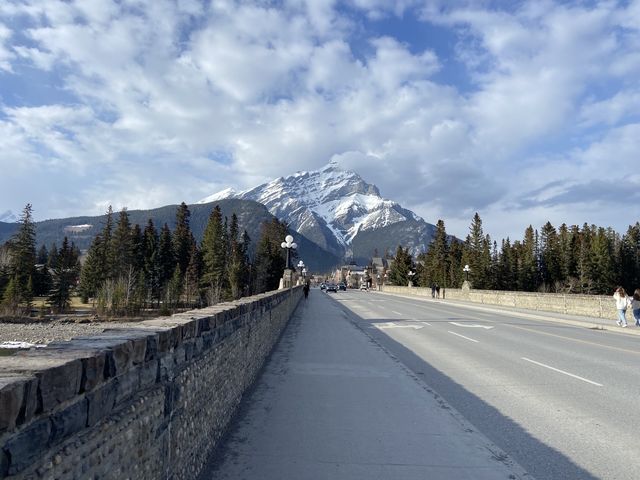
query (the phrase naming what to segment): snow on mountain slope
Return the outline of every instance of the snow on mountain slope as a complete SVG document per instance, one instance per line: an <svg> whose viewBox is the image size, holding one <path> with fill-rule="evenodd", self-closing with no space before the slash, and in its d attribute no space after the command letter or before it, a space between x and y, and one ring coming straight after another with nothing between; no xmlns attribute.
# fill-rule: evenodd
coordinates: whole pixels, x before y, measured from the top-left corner
<svg viewBox="0 0 640 480"><path fill-rule="evenodd" d="M307 172L298 172L292 175L280 178L246 191L238 192L228 189L203 199L199 203L206 203L224 198L250 199L264 204L273 215L288 222L291 227L324 248L332 252L343 253L359 232L382 228L395 223L410 220L424 222L421 218L392 201L382 198L376 186L365 182L357 173L342 169L333 162L318 170Z"/></svg>
<svg viewBox="0 0 640 480"><path fill-rule="evenodd" d="M10 223L14 223L18 222L18 218L15 216L11 210L8 210L0 214L0 222Z"/></svg>

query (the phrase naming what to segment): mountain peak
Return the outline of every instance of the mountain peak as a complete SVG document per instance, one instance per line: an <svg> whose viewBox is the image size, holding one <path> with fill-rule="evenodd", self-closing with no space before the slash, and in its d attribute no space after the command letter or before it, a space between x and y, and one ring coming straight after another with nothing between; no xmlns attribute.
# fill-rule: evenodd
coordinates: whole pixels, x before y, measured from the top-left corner
<svg viewBox="0 0 640 480"><path fill-rule="evenodd" d="M206 198L199 203L219 200L223 198L236 198L253 200L265 205L272 214L285 221L294 229L330 252L341 255L348 249L356 236L363 232L379 229L400 222L413 221L424 222L421 218L392 201L382 197L377 187L366 182L358 173L342 168L337 161L333 160L319 169L310 171L299 171L291 175L278 178L249 190L238 192L228 189Z"/></svg>
<svg viewBox="0 0 640 480"><path fill-rule="evenodd" d="M9 223L17 223L19 219L15 216L11 210L8 210L0 214L0 222Z"/></svg>

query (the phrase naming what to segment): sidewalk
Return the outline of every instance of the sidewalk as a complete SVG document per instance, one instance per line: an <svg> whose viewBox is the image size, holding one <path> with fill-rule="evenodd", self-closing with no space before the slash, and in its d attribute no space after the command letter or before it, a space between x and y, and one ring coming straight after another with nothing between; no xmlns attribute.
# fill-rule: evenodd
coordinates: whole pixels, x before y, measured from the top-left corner
<svg viewBox="0 0 640 480"><path fill-rule="evenodd" d="M253 390L244 402L224 446L199 479L256 480L364 480L513 479L532 478L450 407L435 393L353 324L335 301L314 288L306 301L302 301Z"/></svg>
<svg viewBox="0 0 640 480"><path fill-rule="evenodd" d="M610 318L593 317L565 314L541 310L535 310L505 306L470 302L466 302L462 300L451 300L447 298L439 299L434 299L424 296L416 296L406 295L384 292L374 292L380 295L394 296L427 302L439 302L446 304L454 305L458 307L491 312L508 312L517 313L519 317L565 324L587 328L609 331L622 334L640 336L640 327L634 325L633 320L627 314L628 327L624 328L616 325L617 318L613 316Z"/></svg>

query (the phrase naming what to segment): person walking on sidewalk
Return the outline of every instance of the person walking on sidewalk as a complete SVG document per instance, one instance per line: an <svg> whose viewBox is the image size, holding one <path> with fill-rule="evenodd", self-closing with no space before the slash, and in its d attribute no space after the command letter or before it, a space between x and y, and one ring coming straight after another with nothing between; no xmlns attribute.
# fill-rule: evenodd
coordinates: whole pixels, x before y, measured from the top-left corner
<svg viewBox="0 0 640 480"><path fill-rule="evenodd" d="M635 290L631 300L631 304L632 312L635 322L635 326L640 326L640 288Z"/></svg>
<svg viewBox="0 0 640 480"><path fill-rule="evenodd" d="M616 302L616 307L618 314L618 320L616 321L617 325L623 327L627 327L626 314L626 309L630 306L631 302L630 298L627 295L623 287L619 286L614 292L613 297Z"/></svg>

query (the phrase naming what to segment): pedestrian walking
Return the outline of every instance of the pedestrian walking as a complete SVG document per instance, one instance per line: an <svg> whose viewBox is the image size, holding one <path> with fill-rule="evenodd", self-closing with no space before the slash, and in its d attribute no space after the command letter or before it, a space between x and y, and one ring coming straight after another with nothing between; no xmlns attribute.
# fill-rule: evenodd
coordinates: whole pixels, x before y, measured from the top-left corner
<svg viewBox="0 0 640 480"><path fill-rule="evenodd" d="M635 290L631 300L631 304L632 312L635 322L635 326L640 326L640 288Z"/></svg>
<svg viewBox="0 0 640 480"><path fill-rule="evenodd" d="M431 288L432 298L435 298L436 292L436 286L435 284L431 284Z"/></svg>
<svg viewBox="0 0 640 480"><path fill-rule="evenodd" d="M436 298L440 298L440 287L437 283L435 286L436 294Z"/></svg>
<svg viewBox="0 0 640 480"><path fill-rule="evenodd" d="M309 294L310 286L308 282L304 284L303 291L305 299L307 299Z"/></svg>
<svg viewBox="0 0 640 480"><path fill-rule="evenodd" d="M630 298L627 295L623 287L619 286L614 292L613 297L616 303L616 307L618 315L617 325L626 328L627 327L626 314L626 309L630 306L631 302Z"/></svg>

